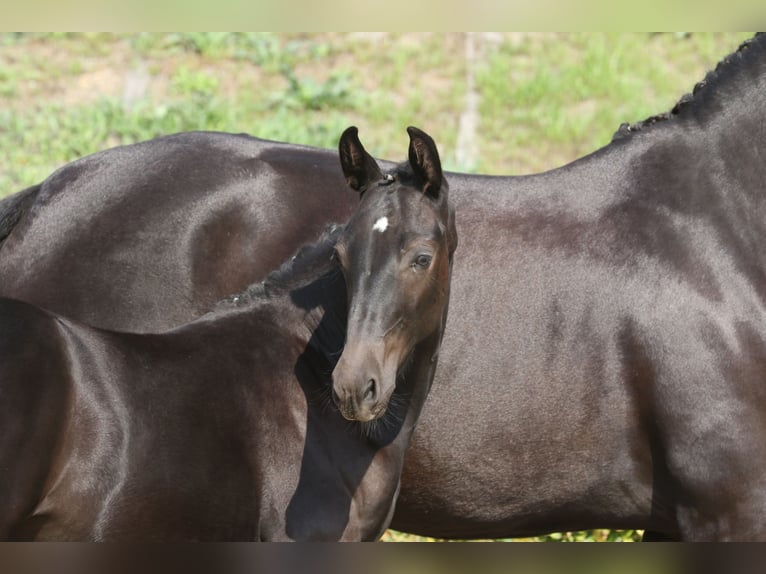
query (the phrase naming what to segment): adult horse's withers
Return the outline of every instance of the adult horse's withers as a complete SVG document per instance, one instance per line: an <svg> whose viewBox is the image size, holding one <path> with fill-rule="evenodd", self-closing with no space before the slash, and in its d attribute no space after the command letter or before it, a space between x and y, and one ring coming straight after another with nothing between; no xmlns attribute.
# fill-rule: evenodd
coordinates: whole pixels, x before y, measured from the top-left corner
<svg viewBox="0 0 766 574"><path fill-rule="evenodd" d="M0 539L71 540L373 540L381 535L391 519L406 447L430 387L447 312L451 266L458 239L436 148L429 135L410 127L410 161L384 174L358 141L356 128L349 128L340 139L341 164L350 186L364 195L348 223L329 232L318 244L303 249L279 271L192 323L162 334L131 334L97 329L17 300L0 298Z"/></svg>
<svg viewBox="0 0 766 574"><path fill-rule="evenodd" d="M408 531L448 537L505 537L594 527L643 528L684 539L766 539L764 414L766 265L760 248L766 239L763 197L766 163L766 37L758 36L728 58L670 113L620 130L612 144L559 170L525 177L489 177L449 174L451 196L459 215L461 255L454 272L450 315L433 388L408 452L393 527ZM214 163L196 165L223 176L222 194L251 185L250 196L241 195L243 215L255 204L262 213L274 199L270 189L295 191L291 196L280 195L274 212L297 210L304 187L334 193L325 151L218 134L187 134L108 151L70 164L16 202L17 223L0 249L0 291L61 308L76 307L101 324L142 322L140 308L149 306L158 288L169 312L142 324L146 331L195 312L194 296L172 297L174 288L192 294L197 281L185 259L170 260L166 271L157 270L142 246L131 239L130 226L154 231L148 240L159 246L206 229L181 215L205 204L184 202L184 193L199 193L193 177L163 180L162 166L181 164L205 147L220 150ZM151 222L161 214L137 207L152 193L168 196L161 225ZM173 279L149 288L137 272L142 266ZM81 288L94 276L110 296L90 298ZM96 242L103 258L88 256L88 232L108 230ZM282 249L266 233L255 238L260 254ZM114 284L104 262L128 262ZM327 206L321 205L310 215L318 223L332 220ZM233 275L207 275L221 293ZM258 162L258 171L236 176L237 168ZM121 290L132 296L118 307L112 303ZM221 266L227 258L224 243L217 256ZM249 231L258 233L257 217ZM215 220L216 210L202 211Z"/></svg>

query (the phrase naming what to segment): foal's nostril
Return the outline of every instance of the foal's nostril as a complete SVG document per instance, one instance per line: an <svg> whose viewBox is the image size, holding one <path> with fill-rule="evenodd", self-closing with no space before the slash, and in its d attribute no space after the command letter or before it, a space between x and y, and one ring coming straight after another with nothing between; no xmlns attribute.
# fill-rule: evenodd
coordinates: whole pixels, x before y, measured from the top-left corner
<svg viewBox="0 0 766 574"><path fill-rule="evenodd" d="M364 392L363 397L363 402L372 402L376 399L377 393L377 387L375 379L370 378L367 382L367 385Z"/></svg>
<svg viewBox="0 0 766 574"><path fill-rule="evenodd" d="M332 390L331 394L333 402L336 407L340 405L340 399L337 393L333 387Z"/></svg>

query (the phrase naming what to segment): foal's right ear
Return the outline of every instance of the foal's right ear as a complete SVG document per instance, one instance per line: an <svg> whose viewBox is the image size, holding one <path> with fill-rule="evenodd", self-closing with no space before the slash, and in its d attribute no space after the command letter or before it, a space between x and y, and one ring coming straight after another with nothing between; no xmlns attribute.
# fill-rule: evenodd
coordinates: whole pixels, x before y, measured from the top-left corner
<svg viewBox="0 0 766 574"><path fill-rule="evenodd" d="M423 193L437 200L442 194L444 182L439 155L433 139L427 134L418 128L411 126L406 129L410 137L409 156L409 161L414 173L418 176Z"/></svg>
<svg viewBox="0 0 766 574"><path fill-rule="evenodd" d="M339 142L339 151L341 164L346 181L354 189L362 193L366 190L370 183L381 180L383 175L374 158L368 154L359 140L357 127L351 126L344 131Z"/></svg>

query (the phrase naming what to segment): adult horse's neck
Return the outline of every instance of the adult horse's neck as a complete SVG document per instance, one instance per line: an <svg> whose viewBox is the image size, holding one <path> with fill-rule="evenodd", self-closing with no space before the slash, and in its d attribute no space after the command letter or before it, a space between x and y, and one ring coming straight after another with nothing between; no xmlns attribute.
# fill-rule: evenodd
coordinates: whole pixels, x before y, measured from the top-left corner
<svg viewBox="0 0 766 574"><path fill-rule="evenodd" d="M763 189L766 176L766 57L766 34L759 34L742 44L738 50L724 59L695 86L693 92L683 97L669 113L656 116L628 128L622 127L614 137L619 140L628 134L626 139L648 140L652 144L646 168L658 167L666 173L667 187L674 185L674 174L685 177L682 187L692 194L695 188L716 189L721 204L733 203L750 213L766 215L766 195ZM691 176L696 179L694 186L689 186ZM674 170L663 169L663 163Z"/></svg>
<svg viewBox="0 0 766 574"><path fill-rule="evenodd" d="M623 123L614 135L614 141L630 137L636 133L664 129L666 126L685 121L696 122L702 128L710 127L708 122L716 122L736 114L758 112L762 107L764 87L766 80L766 34L758 34L742 43L735 52L727 56L695 86L692 92L682 96L673 108L667 112L654 115L642 121L633 124Z"/></svg>
<svg viewBox="0 0 766 574"><path fill-rule="evenodd" d="M625 137L616 136L616 141L607 148L623 149L627 161L624 165L625 183L629 182L629 195L622 204L647 216L632 219L648 230L658 227L658 221L672 217L677 229L693 220L706 227L705 238L717 242L718 249L726 249L737 262L737 267L756 285L764 285L766 279L760 270L766 269L766 257L761 246L766 237L766 67L766 35L761 34L744 43L738 51L727 57L696 86L692 95L684 97L665 119L643 127ZM662 251L679 242L661 238L659 233L653 233L654 239L669 244L658 248ZM761 296L766 301L766 287L760 288Z"/></svg>
<svg viewBox="0 0 766 574"><path fill-rule="evenodd" d="M540 174L485 182L485 190L502 209L498 210L498 225L515 225L519 238L572 253L590 252L594 257L635 261L638 251L654 256L673 252L681 267L690 254L678 253L678 233L691 218L707 226L707 235L741 252L762 253L759 244L766 235L766 102L766 35L757 35L724 60L695 87L693 94L683 97L671 111L630 126L622 126L610 144L564 167ZM617 239L628 235L637 238L630 245ZM461 204L461 220L473 215ZM626 253L614 253L617 245L622 245ZM461 179L453 176L458 188ZM494 187L505 187L503 194Z"/></svg>

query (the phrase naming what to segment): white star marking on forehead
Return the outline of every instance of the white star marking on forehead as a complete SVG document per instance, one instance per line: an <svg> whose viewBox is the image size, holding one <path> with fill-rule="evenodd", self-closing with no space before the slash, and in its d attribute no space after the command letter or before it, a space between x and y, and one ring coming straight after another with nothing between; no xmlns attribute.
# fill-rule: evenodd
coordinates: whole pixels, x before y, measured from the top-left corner
<svg viewBox="0 0 766 574"><path fill-rule="evenodd" d="M388 220L386 216L379 218L375 223L373 227L373 229L378 231L382 233L383 232L387 229L388 225Z"/></svg>

